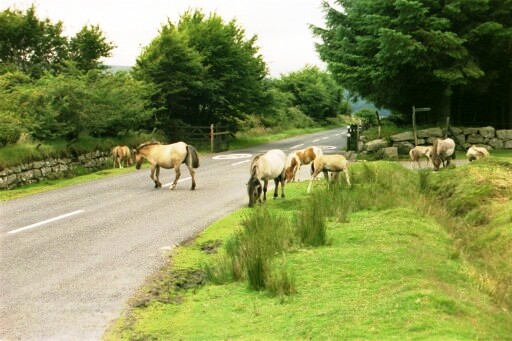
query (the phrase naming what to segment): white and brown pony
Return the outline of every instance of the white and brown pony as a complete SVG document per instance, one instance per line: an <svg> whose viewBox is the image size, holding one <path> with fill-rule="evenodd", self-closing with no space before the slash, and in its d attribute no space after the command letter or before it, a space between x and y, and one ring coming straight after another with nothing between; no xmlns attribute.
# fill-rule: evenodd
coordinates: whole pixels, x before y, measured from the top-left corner
<svg viewBox="0 0 512 341"><path fill-rule="evenodd" d="M160 168L170 169L174 168L176 176L174 181L168 189L174 190L181 175L180 167L183 162L187 167L192 178L191 190L194 190L196 186L194 169L199 167L199 160L197 152L194 147L183 142L179 142L171 144L163 145L158 142L148 142L140 145L134 150L136 166L136 169L139 169L144 159L148 160L151 166L151 178L155 184L155 188L160 188L162 185L159 180L159 176Z"/></svg>
<svg viewBox="0 0 512 341"><path fill-rule="evenodd" d="M308 193L310 193L314 179L317 177L320 172L323 172L324 176L327 181L328 186L329 182L328 172L335 173L337 175L333 178L337 180L339 172L343 171L345 174L347 184L351 186L348 167L348 162L344 156L335 154L337 155L321 155L316 158L313 162L311 166L312 175L307 190Z"/></svg>
<svg viewBox="0 0 512 341"><path fill-rule="evenodd" d="M449 138L445 139L436 139L433 144L432 149L430 154L432 163L435 171L439 170L441 164L442 162L443 167L449 167L451 159L455 159L455 143L453 139Z"/></svg>
<svg viewBox="0 0 512 341"><path fill-rule="evenodd" d="M430 146L416 146L409 151L409 153L411 160L411 169L414 169L414 163L416 162L418 166L418 168L421 168L420 160L422 157L426 157L426 165L428 166L431 158L430 154L431 154L432 147Z"/></svg>
<svg viewBox="0 0 512 341"><path fill-rule="evenodd" d="M298 180L299 182L300 173L300 169L302 165L307 165L314 161L317 156L323 155L323 151L318 147L313 146L300 150L294 151L290 153L287 159L286 170L286 178L287 182Z"/></svg>
<svg viewBox="0 0 512 341"><path fill-rule="evenodd" d="M247 184L247 187L249 199L249 207L253 207L256 202L261 203L261 194L263 191L263 200L266 201L266 193L269 180L273 179L275 183L274 199L278 196L278 187L281 183L281 198L285 197L284 191L285 179L286 155L282 150L274 149L262 154L255 155L252 160L250 167L250 178ZM264 182L263 187L260 180Z"/></svg>
<svg viewBox="0 0 512 341"><path fill-rule="evenodd" d="M132 164L132 157L131 152L129 147L123 145L121 146L116 146L112 149L113 167L114 168L116 168L116 164L119 168L123 168L125 166L131 166Z"/></svg>
<svg viewBox="0 0 512 341"><path fill-rule="evenodd" d="M477 160L483 157L487 157L490 155L488 151L485 147L479 147L475 145L472 145L468 150L466 154L467 157L470 162L476 160Z"/></svg>

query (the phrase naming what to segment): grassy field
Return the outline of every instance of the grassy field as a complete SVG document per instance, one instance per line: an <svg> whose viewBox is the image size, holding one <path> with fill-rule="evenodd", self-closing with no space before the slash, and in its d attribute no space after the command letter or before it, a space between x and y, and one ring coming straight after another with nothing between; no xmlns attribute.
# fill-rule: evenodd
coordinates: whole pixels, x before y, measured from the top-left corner
<svg viewBox="0 0 512 341"><path fill-rule="evenodd" d="M393 162L354 163L351 167L351 189L343 183L326 191L324 181L318 182L312 194L306 195L307 182L288 185L286 200L272 200L256 210L243 209L215 223L186 245L178 247L171 253L168 264L145 284L132 300L130 309L114 323L104 336L104 340L207 340L230 339L270 340L307 339L351 339L506 340L512 335L511 295L512 233L512 164L493 159L435 173L428 171L414 173ZM261 290L253 290L248 268L241 267L246 273L236 277L238 260L228 255L246 234L260 228L253 217L266 220L276 232L269 232L284 241L273 254L269 271ZM305 221L325 226L326 240L312 247L298 232ZM271 291L276 274L289 290ZM224 281L211 275L214 267L225 270Z"/></svg>

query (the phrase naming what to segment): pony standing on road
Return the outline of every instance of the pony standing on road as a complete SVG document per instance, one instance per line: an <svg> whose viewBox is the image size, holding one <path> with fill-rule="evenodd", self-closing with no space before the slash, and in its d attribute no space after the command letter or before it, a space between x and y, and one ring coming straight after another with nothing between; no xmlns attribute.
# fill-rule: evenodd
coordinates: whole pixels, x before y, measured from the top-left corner
<svg viewBox="0 0 512 341"><path fill-rule="evenodd" d="M411 169L414 169L414 162L416 162L418 166L418 168L421 168L420 159L422 157L426 157L427 159L426 164L429 165L430 157L431 152L432 148L431 146L416 146L409 151L409 153L411 160Z"/></svg>
<svg viewBox="0 0 512 341"><path fill-rule="evenodd" d="M467 157L470 162L476 160L477 160L483 157L487 157L490 155L487 149L483 147L479 147L475 145L472 145L468 150L466 154Z"/></svg>
<svg viewBox="0 0 512 341"><path fill-rule="evenodd" d="M247 184L247 187L249 199L249 207L253 207L256 201L261 202L261 194L263 190L263 200L266 201L266 194L269 179L274 179L275 187L274 198L278 197L278 190L279 182L281 185L281 198L285 197L284 191L285 181L286 155L282 150L274 149L262 154L255 155L251 162L250 171L250 178ZM261 179L264 183L263 188L260 181Z"/></svg>
<svg viewBox="0 0 512 341"><path fill-rule="evenodd" d="M435 171L439 170L441 163L443 164L443 167L449 167L451 159L455 159L455 143L453 139L449 138L443 140L441 139L436 139L433 144L430 156L433 164Z"/></svg>
<svg viewBox="0 0 512 341"><path fill-rule="evenodd" d="M171 144L163 145L158 142L147 142L138 146L135 151L135 155L136 169L139 169L144 159L148 160L151 165L151 178L155 184L155 188L160 188L162 185L159 180L160 167L167 169L171 169L174 168L176 176L174 181L168 189L174 190L181 175L180 165L184 162L190 173L192 180L191 190L194 190L196 186L194 168L199 168L199 160L197 152L194 147L183 142L179 142Z"/></svg>
<svg viewBox="0 0 512 341"><path fill-rule="evenodd" d="M314 161L317 156L323 155L323 151L318 147L312 146L304 149L295 151L289 154L287 161L286 168L286 178L287 182L298 180L299 182L300 173L300 169L302 165L307 165Z"/></svg>
<svg viewBox="0 0 512 341"><path fill-rule="evenodd" d="M324 176L327 181L329 187L329 179L328 172L336 173L335 179L337 179L339 172L344 171L346 179L348 185L351 186L349 175L348 166L348 162L343 155L319 155L313 162L311 168L312 174L309 185L306 192L310 193L314 179L317 177L320 172L323 172Z"/></svg>
<svg viewBox="0 0 512 341"><path fill-rule="evenodd" d="M112 151L113 164L113 168L116 168L116 164L117 164L119 168L123 168L123 166L131 166L132 164L132 159L131 152L129 148L129 147L122 145L124 146L115 146Z"/></svg>

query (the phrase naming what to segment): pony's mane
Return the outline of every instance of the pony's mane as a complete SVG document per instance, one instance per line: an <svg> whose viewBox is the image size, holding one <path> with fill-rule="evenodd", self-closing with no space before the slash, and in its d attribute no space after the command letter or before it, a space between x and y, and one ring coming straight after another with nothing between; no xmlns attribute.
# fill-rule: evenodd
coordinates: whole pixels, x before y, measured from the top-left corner
<svg viewBox="0 0 512 341"><path fill-rule="evenodd" d="M143 148L148 147L146 146L156 145L160 145L162 144L158 141L147 141L149 142L145 142L139 145L136 149L138 151Z"/></svg>

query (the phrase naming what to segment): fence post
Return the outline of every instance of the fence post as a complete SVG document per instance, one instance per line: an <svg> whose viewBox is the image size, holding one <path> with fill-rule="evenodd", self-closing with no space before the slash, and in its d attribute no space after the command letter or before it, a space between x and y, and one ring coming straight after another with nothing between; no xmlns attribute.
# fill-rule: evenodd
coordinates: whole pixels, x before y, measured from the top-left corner
<svg viewBox="0 0 512 341"><path fill-rule="evenodd" d="M211 149L211 153L215 152L214 151L214 124L211 124L210 129L210 139Z"/></svg>

